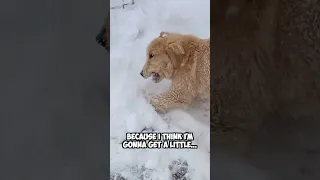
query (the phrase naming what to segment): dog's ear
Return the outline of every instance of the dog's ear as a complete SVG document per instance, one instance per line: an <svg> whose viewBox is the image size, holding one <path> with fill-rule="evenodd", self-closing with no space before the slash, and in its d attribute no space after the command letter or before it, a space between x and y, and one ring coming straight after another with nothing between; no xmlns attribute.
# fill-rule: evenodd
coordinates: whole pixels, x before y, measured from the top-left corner
<svg viewBox="0 0 320 180"><path fill-rule="evenodd" d="M163 38L168 36L169 34L169 32L166 32L162 31L159 36L160 37L162 37Z"/></svg>
<svg viewBox="0 0 320 180"><path fill-rule="evenodd" d="M178 43L176 42L172 43L171 42L168 46L170 50L171 49L174 53L181 55L185 54L184 48Z"/></svg>

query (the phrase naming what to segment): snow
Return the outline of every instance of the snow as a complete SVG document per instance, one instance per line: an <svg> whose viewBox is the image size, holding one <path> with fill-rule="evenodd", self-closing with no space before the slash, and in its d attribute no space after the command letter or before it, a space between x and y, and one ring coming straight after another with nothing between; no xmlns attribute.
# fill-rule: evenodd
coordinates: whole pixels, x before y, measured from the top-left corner
<svg viewBox="0 0 320 180"><path fill-rule="evenodd" d="M123 8L112 9L110 13L110 55L110 111L111 117L110 122L111 140L110 158L111 172L113 176L120 175L124 178L130 180L163 180L180 179L171 177L174 171L182 171L179 173L185 174L186 179L199 180L209 180L210 176L210 128L209 121L210 117L209 102L200 102L196 104L191 108L187 110L173 110L162 116L156 113L153 108L149 103L149 95L158 94L165 91L170 85L170 81L166 80L160 83L155 84L150 79L146 80L140 76L140 72L145 61L146 47L151 40L159 35L161 31L177 32L187 34L192 34L202 38L210 38L210 0L135 0L135 5L128 5ZM199 149L123 149L121 144L125 137L127 132L141 132L143 129L150 130L152 129L157 132L193 132L195 137L195 142L192 144L198 144ZM122 0L111 0L111 7L123 4Z"/></svg>

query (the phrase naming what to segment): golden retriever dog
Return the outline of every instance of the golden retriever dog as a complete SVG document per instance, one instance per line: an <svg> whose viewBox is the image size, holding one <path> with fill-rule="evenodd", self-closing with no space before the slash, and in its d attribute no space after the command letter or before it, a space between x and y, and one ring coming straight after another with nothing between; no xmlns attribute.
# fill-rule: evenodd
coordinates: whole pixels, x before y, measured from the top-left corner
<svg viewBox="0 0 320 180"><path fill-rule="evenodd" d="M202 98L200 99L210 98L210 39L203 39L190 35L185 35L176 33L162 32L161 31L160 36L151 41L147 48L147 59L140 74L145 79L152 77L153 83L158 83L164 79L172 80L172 84L169 90L151 100L151 103L157 112L163 113L174 108L187 108L191 103L194 98Z"/></svg>

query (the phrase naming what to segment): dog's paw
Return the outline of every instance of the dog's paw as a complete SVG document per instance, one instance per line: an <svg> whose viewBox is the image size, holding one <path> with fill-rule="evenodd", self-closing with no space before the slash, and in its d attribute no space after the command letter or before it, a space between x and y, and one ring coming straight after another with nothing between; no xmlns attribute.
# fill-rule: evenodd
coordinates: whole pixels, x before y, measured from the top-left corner
<svg viewBox="0 0 320 180"><path fill-rule="evenodd" d="M156 99L154 98L158 96L157 95L153 93L148 93L144 90L142 90L143 97L148 101L153 100L151 99Z"/></svg>
<svg viewBox="0 0 320 180"><path fill-rule="evenodd" d="M165 114L166 112L167 111L163 108L153 105L152 105L157 113L160 114Z"/></svg>
<svg viewBox="0 0 320 180"><path fill-rule="evenodd" d="M160 103L159 102L157 98L153 98L150 102L150 104L154 107L155 111L159 114L165 114L166 112L165 107Z"/></svg>

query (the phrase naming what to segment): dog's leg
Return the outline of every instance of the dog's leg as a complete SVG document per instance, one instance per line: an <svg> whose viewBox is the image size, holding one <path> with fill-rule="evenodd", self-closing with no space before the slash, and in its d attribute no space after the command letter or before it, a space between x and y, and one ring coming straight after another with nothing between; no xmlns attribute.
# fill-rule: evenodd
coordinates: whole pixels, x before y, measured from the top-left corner
<svg viewBox="0 0 320 180"><path fill-rule="evenodd" d="M172 88L166 92L156 97L151 100L151 103L157 112L161 113L165 113L168 110L175 108L182 108L184 109L188 107L191 103L192 99L193 99L191 95L186 93L185 90L174 89Z"/></svg>

